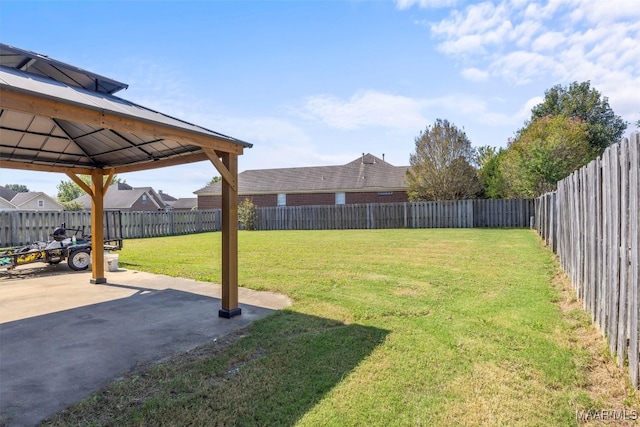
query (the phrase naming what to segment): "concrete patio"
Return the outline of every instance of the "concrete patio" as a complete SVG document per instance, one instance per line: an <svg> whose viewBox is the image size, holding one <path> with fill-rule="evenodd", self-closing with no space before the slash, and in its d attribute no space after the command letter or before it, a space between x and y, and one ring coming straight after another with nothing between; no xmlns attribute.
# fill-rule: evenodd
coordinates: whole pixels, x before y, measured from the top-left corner
<svg viewBox="0 0 640 427"><path fill-rule="evenodd" d="M291 304L286 296L239 288L241 315L228 319L219 317L221 285L121 269L106 273L107 284L90 285L91 272L72 272L65 263L59 265L17 269L13 271L0 271L0 426L23 426L34 425L44 418L81 399L132 369L154 363L211 342L249 324L253 321Z"/></svg>

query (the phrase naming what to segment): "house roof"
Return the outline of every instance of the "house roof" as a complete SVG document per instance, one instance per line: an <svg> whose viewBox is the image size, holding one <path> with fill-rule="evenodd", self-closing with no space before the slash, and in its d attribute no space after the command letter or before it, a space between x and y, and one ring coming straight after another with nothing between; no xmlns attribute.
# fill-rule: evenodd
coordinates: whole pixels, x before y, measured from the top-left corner
<svg viewBox="0 0 640 427"><path fill-rule="evenodd" d="M405 190L407 186L405 179L408 166L394 166L370 154L364 155L345 165L254 170L248 170L238 174L238 188L239 194L253 194L310 192L389 191ZM218 182L193 192L198 195L221 195L221 183Z"/></svg>
<svg viewBox="0 0 640 427"><path fill-rule="evenodd" d="M174 197L159 190L157 193L161 200L165 202L174 202L178 200L178 199Z"/></svg>
<svg viewBox="0 0 640 427"><path fill-rule="evenodd" d="M127 85L38 54L0 43L0 159L5 167L50 171L88 173L95 169L114 169L116 173L134 171L205 160L209 159L204 149L239 154L251 144L152 110L113 95Z"/></svg>
<svg viewBox="0 0 640 427"><path fill-rule="evenodd" d="M9 201L5 199L0 197L0 209L6 210L4 209L9 209L14 210L12 209L17 209L17 206L16 206Z"/></svg>
<svg viewBox="0 0 640 427"><path fill-rule="evenodd" d="M17 193L17 192L9 188L2 186L0 186L0 198L1 198L7 201L12 201L10 200L14 198Z"/></svg>
<svg viewBox="0 0 640 427"><path fill-rule="evenodd" d="M197 198L181 198L174 201L169 202L169 203L173 208L174 209L180 209L184 210L187 209L191 209L197 206L197 202L198 202Z"/></svg>
<svg viewBox="0 0 640 427"><path fill-rule="evenodd" d="M117 183L110 186L104 197L104 209L130 209L133 205L143 194L147 194L148 200L155 205L157 209L164 209L164 203L161 202L151 187L143 187L135 188L123 183ZM82 204L87 209L91 209L92 203L91 197L87 194L73 200Z"/></svg>
<svg viewBox="0 0 640 427"><path fill-rule="evenodd" d="M41 198L45 198L49 200L49 201L58 205L62 208L64 206L50 196L49 196L43 192L19 192L12 198L10 202L14 205L18 207L26 204L35 199Z"/></svg>

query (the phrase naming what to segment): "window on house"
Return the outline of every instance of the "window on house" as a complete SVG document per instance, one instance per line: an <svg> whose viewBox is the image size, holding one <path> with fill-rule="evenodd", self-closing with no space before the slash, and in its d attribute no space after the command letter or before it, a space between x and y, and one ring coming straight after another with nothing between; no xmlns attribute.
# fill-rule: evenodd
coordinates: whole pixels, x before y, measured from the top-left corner
<svg viewBox="0 0 640 427"><path fill-rule="evenodd" d="M37 201L37 204L39 208L43 208L44 206L44 200L41 199Z"/></svg>
<svg viewBox="0 0 640 427"><path fill-rule="evenodd" d="M286 206L286 194L278 194L277 197L277 206Z"/></svg>
<svg viewBox="0 0 640 427"><path fill-rule="evenodd" d="M141 200L142 200L142 204L145 204L146 206L147 202L148 199L146 194L143 194Z"/></svg>
<svg viewBox="0 0 640 427"><path fill-rule="evenodd" d="M383 192L378 192L378 195L381 196L386 196L391 195L394 193L391 191L381 191Z"/></svg>
<svg viewBox="0 0 640 427"><path fill-rule="evenodd" d="M339 193L335 193L335 204L338 205L344 205L345 203L345 193L343 192Z"/></svg>

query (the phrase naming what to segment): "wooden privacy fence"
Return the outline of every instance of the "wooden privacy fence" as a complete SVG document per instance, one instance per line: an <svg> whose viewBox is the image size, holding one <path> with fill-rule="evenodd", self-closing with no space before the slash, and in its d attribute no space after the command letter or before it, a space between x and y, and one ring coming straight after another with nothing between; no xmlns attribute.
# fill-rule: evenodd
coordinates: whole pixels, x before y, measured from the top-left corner
<svg viewBox="0 0 640 427"><path fill-rule="evenodd" d="M529 227L530 218L533 214L533 200L524 199L520 200L473 200L407 203L258 208L257 230L363 229L403 228ZM221 230L221 210L198 210L194 211L149 212L105 212L105 238L143 238L217 231ZM47 240L54 229L65 222L68 228L85 228L85 233L90 234L90 213L85 211L48 212L0 211L0 247L26 244L40 240Z"/></svg>
<svg viewBox="0 0 640 427"><path fill-rule="evenodd" d="M557 191L536 199L536 215L535 226L540 234L559 256L562 268L568 274L578 297L596 325L607 339L611 353L621 367L628 360L629 374L633 386L637 388L639 383L639 315L638 294L640 286L639 274L640 168L640 133L635 132L631 137L609 147L602 156L558 183Z"/></svg>
<svg viewBox="0 0 640 427"><path fill-rule="evenodd" d="M484 227L512 227L517 228L530 227L530 219L533 215L534 200L524 199L512 200L472 200L350 205L300 206L258 208L256 227L259 230L310 230L333 229L372 229L395 228L461 228Z"/></svg>
<svg viewBox="0 0 640 427"><path fill-rule="evenodd" d="M204 210L202 211L145 212L133 212L105 211L104 216L104 231L105 239L120 239L153 237L188 234L211 231L219 231L221 227L221 210ZM27 244L37 241L45 241L49 239L54 229L64 222L67 228L84 228L86 234L91 234L91 212L83 211L49 212L37 211L0 211L0 247L14 246Z"/></svg>

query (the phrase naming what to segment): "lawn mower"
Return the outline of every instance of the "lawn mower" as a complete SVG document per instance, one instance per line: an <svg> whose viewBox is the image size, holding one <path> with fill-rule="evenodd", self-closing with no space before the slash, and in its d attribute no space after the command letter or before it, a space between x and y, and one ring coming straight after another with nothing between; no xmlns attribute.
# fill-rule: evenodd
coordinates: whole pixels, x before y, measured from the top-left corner
<svg viewBox="0 0 640 427"><path fill-rule="evenodd" d="M53 238L47 242L39 241L23 246L0 249L0 268L13 269L17 266L38 262L52 264L57 264L65 260L71 269L76 271L85 270L89 267L91 259L91 235L84 235L84 229L68 229L64 224L56 228L51 236ZM118 250L122 248L122 239L104 240L104 250Z"/></svg>

